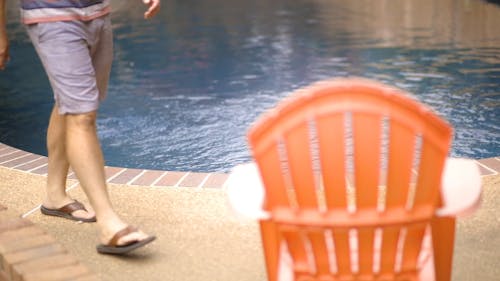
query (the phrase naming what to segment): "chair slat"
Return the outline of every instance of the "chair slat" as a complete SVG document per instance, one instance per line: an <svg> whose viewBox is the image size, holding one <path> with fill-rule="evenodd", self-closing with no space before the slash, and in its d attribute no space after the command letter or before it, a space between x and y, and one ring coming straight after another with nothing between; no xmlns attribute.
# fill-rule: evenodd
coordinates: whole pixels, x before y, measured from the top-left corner
<svg viewBox="0 0 500 281"><path fill-rule="evenodd" d="M382 120L380 116L375 116L371 114L353 113L352 118L354 146L354 161L356 197L356 204L357 208L371 208L377 206L377 198L378 192L381 140L381 128Z"/></svg>
<svg viewBox="0 0 500 281"><path fill-rule="evenodd" d="M359 267L359 274L364 275L372 275L373 271L374 246L374 240L375 232L374 228L370 227L371 228L362 228L358 229L358 245Z"/></svg>
<svg viewBox="0 0 500 281"><path fill-rule="evenodd" d="M412 165L414 156L414 150L409 148L415 147L415 133L409 128L395 121L391 121L390 124L389 151L388 158L387 185L387 189L385 207L388 210L393 207L401 207L406 206L410 185L412 169Z"/></svg>
<svg viewBox="0 0 500 281"><path fill-rule="evenodd" d="M315 120L319 146L319 152L321 168L326 200L326 205L330 208L343 208L347 207L346 165L345 148L345 139L344 118L344 114L334 114L326 116L320 116Z"/></svg>
<svg viewBox="0 0 500 281"><path fill-rule="evenodd" d="M349 237L349 231L345 229L332 229L334 245L336 259L337 271L337 275L341 276L344 275L348 276L352 275L351 258L351 251Z"/></svg>
<svg viewBox="0 0 500 281"><path fill-rule="evenodd" d="M296 193L297 201L300 207L316 207L318 203L316 194L317 190L315 186L315 178L312 163L310 139L309 132L309 126L307 122L304 122L287 132L284 137L288 163L289 165L293 187Z"/></svg>
<svg viewBox="0 0 500 281"><path fill-rule="evenodd" d="M427 204L428 205L438 205L439 195L440 197L439 189L441 182L442 171L446 157L446 152L441 151L435 146L433 146L424 136L422 143L421 155L417 179L417 183L414 204L415 207Z"/></svg>
<svg viewBox="0 0 500 281"><path fill-rule="evenodd" d="M423 223L419 224L415 224L406 228L406 233L403 250L403 257L401 267L401 272L409 271L413 271L417 266L418 258L422 247L422 243L427 225L428 224Z"/></svg>
<svg viewBox="0 0 500 281"><path fill-rule="evenodd" d="M330 266L328 250L325 238L325 233L322 229L318 231L314 231L308 234L308 237L310 241L316 270L315 275L318 276L328 275L331 273Z"/></svg>
<svg viewBox="0 0 500 281"><path fill-rule="evenodd" d="M267 271L267 275L269 280L278 280L278 271L280 256L281 237L276 224L271 220L261 220L259 223L261 234L261 238L264 252Z"/></svg>
<svg viewBox="0 0 500 281"><path fill-rule="evenodd" d="M303 235L297 227L294 231L289 231L283 232L283 236L287 244L288 249L292 257L294 269L295 271L304 272L309 272L311 268L311 264L308 255L307 250L305 246L304 239Z"/></svg>
<svg viewBox="0 0 500 281"><path fill-rule="evenodd" d="M271 186L274 188L265 188L266 193L264 205L264 209L268 209L271 206L289 206L290 204L286 190L286 182L283 173L281 169L279 153L277 142L275 146L270 147L260 155L256 155L254 156L259 167L263 183L266 186Z"/></svg>
<svg viewBox="0 0 500 281"><path fill-rule="evenodd" d="M387 227L383 229L382 236L382 241L380 253L380 275L392 274L394 273L395 267L396 257L398 253L398 244L400 240L400 229L399 225L394 227Z"/></svg>

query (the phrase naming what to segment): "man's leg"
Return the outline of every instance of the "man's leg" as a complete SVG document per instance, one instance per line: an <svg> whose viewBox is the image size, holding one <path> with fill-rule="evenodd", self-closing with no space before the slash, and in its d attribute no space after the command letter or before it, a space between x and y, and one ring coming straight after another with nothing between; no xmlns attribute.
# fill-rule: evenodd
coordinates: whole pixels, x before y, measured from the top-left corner
<svg viewBox="0 0 500 281"><path fill-rule="evenodd" d="M108 195L104 173L104 162L96 131L96 109L98 105L98 93L96 81L96 72L92 63L89 51L88 38L87 39L89 23L76 21L55 22L43 23L43 39L40 35L41 24L30 26L28 31L49 78L58 107L51 122L60 125L51 127L50 135L51 145L53 139L64 138L63 146L66 156L66 162L72 167L96 214L99 239L103 244L107 244L113 236L125 228L127 224L121 220L112 208ZM133 241L151 238L141 231L135 231L116 241L118 246ZM49 182L62 182L61 176L57 177L57 171ZM58 171L62 174L67 173L67 163ZM56 166L52 165L55 169L60 162L56 161ZM63 131L58 130L65 124ZM96 20L94 24L100 22Z"/></svg>
<svg viewBox="0 0 500 281"><path fill-rule="evenodd" d="M107 189L104 170L104 162L102 153L97 135L96 126L96 111L82 114L69 114L65 115L66 129L66 151L67 157L72 168L76 174L91 204L95 211L100 234L99 237L101 242L106 243L119 231L125 228L127 224L121 220L112 207ZM143 240L149 236L141 231L137 231L125 236L117 242L120 245L125 244L130 241L139 240Z"/></svg>
<svg viewBox="0 0 500 281"><path fill-rule="evenodd" d="M44 208L57 209L75 201L66 194L66 180L69 167L69 163L66 156L66 132L66 124L64 116L58 114L57 106L54 106L51 115L47 132L48 167L48 171L46 191L46 197L43 203ZM73 212L72 215L81 218L92 218L95 214L90 208L89 211L79 210Z"/></svg>

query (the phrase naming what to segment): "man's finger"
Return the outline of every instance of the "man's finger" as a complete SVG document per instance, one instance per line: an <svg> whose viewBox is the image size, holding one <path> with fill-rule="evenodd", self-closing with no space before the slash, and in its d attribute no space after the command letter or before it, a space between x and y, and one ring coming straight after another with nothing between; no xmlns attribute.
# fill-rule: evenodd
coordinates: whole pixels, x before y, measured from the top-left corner
<svg viewBox="0 0 500 281"><path fill-rule="evenodd" d="M148 19L156 15L156 14L159 10L160 2L156 0L143 0L144 3L149 6L148 10L145 12L144 16L147 20Z"/></svg>
<svg viewBox="0 0 500 281"><path fill-rule="evenodd" d="M8 52L6 53L8 54L2 54L0 57L0 70L4 70L7 64L10 59Z"/></svg>

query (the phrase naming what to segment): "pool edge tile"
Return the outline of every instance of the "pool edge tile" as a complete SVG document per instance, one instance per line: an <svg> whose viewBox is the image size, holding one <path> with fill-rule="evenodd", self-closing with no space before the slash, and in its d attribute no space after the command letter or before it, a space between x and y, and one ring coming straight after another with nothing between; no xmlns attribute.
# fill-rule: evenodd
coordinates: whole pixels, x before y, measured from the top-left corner
<svg viewBox="0 0 500 281"><path fill-rule="evenodd" d="M146 186L152 186L164 176L166 172L165 171L155 170L143 170L145 171L130 183L131 185Z"/></svg>
<svg viewBox="0 0 500 281"><path fill-rule="evenodd" d="M477 160L477 161L480 165L480 167L486 167L488 170L492 172L492 173L489 174L496 174L500 173L500 161L498 157L490 157L492 158L488 158Z"/></svg>
<svg viewBox="0 0 500 281"><path fill-rule="evenodd" d="M209 173L190 173L183 177L177 184L177 186L182 187L186 187L190 188L195 187L200 187L200 186L209 175Z"/></svg>
<svg viewBox="0 0 500 281"><path fill-rule="evenodd" d="M122 184L126 184L143 171L140 169L135 169L127 168L115 177L108 181L109 183Z"/></svg>
<svg viewBox="0 0 500 281"><path fill-rule="evenodd" d="M169 186L176 187L179 185L176 185L182 181L184 177L186 177L189 172L188 172L168 171L163 177L152 185L153 186Z"/></svg>
<svg viewBox="0 0 500 281"><path fill-rule="evenodd" d="M204 188L222 188L227 180L229 176L229 174L225 173L211 173L201 187Z"/></svg>
<svg viewBox="0 0 500 281"><path fill-rule="evenodd" d="M16 150L11 153L5 154L4 156L0 156L0 165L5 166L6 163L10 162L19 158L21 158L27 155L29 155L29 153L21 150Z"/></svg>
<svg viewBox="0 0 500 281"><path fill-rule="evenodd" d="M205 188L222 188L229 176L229 173L217 172L212 172L206 173L202 172L180 171L169 171L128 168L105 166L106 179L107 183L152 187L172 187ZM45 176L48 171L48 159L46 156L30 153L5 144L0 142L0 166L10 169L13 169L28 173ZM482 176L496 175L500 173L500 156L481 159L474 159L478 165ZM70 171L68 174L68 179L76 179L76 176Z"/></svg>
<svg viewBox="0 0 500 281"><path fill-rule="evenodd" d="M17 166L20 166L33 161L39 158L39 156L35 154L29 153L14 159L5 163L1 163L4 167L16 169Z"/></svg>
<svg viewBox="0 0 500 281"><path fill-rule="evenodd" d="M28 172L35 169L47 164L48 163L48 159L46 157L42 156L41 156L33 161L32 161L13 167L14 169Z"/></svg>

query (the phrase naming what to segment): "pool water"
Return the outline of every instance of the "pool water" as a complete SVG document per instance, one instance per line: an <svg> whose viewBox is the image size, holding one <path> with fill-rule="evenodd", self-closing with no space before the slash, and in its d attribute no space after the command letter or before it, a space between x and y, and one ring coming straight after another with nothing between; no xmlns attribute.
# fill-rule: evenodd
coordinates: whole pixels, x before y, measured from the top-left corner
<svg viewBox="0 0 500 281"><path fill-rule="evenodd" d="M368 1L318 0L231 0L209 0L203 1L163 0L161 13L151 21L143 21L141 1L125 1L115 0L112 17L115 40L115 56L108 96L99 111L98 129L107 165L137 168L204 172L227 171L234 165L250 160L245 135L249 126L260 114L297 89L319 80L333 77L356 76L371 78L403 89L415 94L416 98L432 107L455 127L455 135L451 156L486 158L500 155L500 20L500 7L485 1L459 0ZM0 142L46 156L45 133L53 101L49 83L23 27L19 22L18 7L9 2L8 15L12 58L7 70L0 73Z"/></svg>

